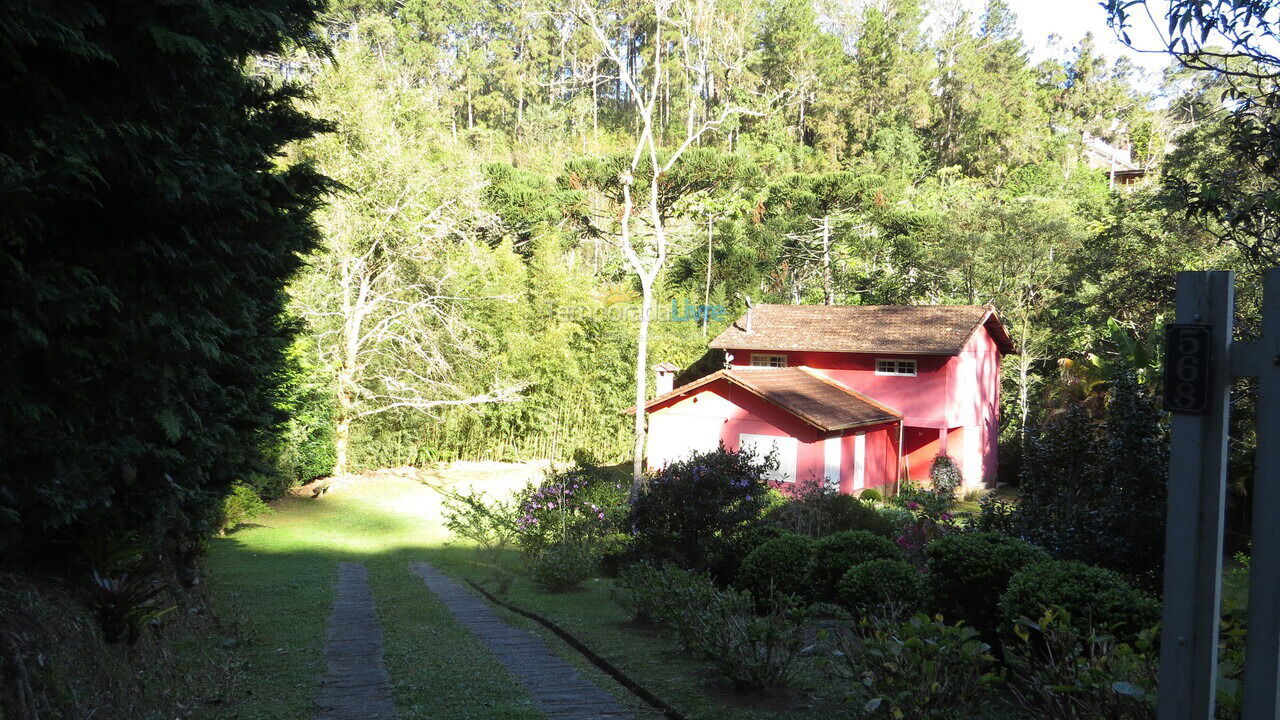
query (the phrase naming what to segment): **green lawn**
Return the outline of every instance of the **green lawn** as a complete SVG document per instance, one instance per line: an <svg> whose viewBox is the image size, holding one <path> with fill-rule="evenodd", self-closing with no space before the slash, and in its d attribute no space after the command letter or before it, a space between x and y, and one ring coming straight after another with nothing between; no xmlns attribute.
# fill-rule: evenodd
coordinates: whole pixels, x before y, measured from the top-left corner
<svg viewBox="0 0 1280 720"><path fill-rule="evenodd" d="M535 718L531 701L492 656L461 627L409 569L410 562L423 559L444 564L464 551L442 547L446 538L439 522L439 494L410 479L383 478L358 481L334 490L316 500L297 498L280 501L277 513L257 519L257 525L214 540L208 556L208 577L217 610L239 628L239 643L232 649L235 681L228 702L205 710L201 718L277 718L295 720L313 716L317 682L324 671L322 651L338 561L349 560L365 562L383 630L386 658L401 718Z"/></svg>
<svg viewBox="0 0 1280 720"><path fill-rule="evenodd" d="M457 624L409 568L411 561L426 560L457 577L485 582L491 571L477 564L471 548L446 546L447 534L440 522L440 494L424 483L388 475L342 484L318 499L290 498L277 503L277 512L212 543L208 560L208 580L217 611L239 631L230 652L234 682L222 703L202 710L200 718L305 718L313 716L317 681L324 671L322 651L338 561L353 560L366 564L384 636L386 660L401 718L538 718L528 696L482 646ZM795 691L767 694L740 694L721 681L708 663L680 653L673 640L649 628L633 626L609 595L610 580L593 579L579 592L555 595L541 593L522 577L513 582L506 599L555 620L637 680L693 718L748 719L828 715L843 704L843 690L814 672ZM624 702L644 711L633 697L540 626L503 610L503 618L545 636L553 648ZM493 481L505 492L518 482L501 476ZM447 473L432 482L451 482ZM508 563L519 565L514 552ZM640 716L657 717L651 709Z"/></svg>

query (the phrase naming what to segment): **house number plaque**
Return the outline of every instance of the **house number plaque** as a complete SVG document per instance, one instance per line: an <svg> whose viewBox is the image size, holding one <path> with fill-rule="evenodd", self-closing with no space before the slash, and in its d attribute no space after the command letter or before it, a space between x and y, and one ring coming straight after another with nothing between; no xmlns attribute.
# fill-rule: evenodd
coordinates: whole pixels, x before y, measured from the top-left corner
<svg viewBox="0 0 1280 720"><path fill-rule="evenodd" d="M1166 345L1164 379L1164 407L1170 412L1188 414L1205 414L1208 408L1210 376L1209 355L1211 337L1210 326L1199 324L1173 324L1166 327Z"/></svg>

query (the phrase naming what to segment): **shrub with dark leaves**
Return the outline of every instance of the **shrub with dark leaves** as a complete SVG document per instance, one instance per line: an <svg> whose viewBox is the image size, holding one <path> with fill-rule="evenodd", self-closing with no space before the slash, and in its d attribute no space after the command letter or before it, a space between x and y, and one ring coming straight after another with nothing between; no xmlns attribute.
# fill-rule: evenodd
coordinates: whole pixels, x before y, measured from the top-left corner
<svg viewBox="0 0 1280 720"><path fill-rule="evenodd" d="M999 601L1012 576L1027 565L1048 560L1048 554L1026 542L996 533L962 533L941 538L925 547L926 565L931 608L952 622L962 620L984 632L993 632L1000 622Z"/></svg>
<svg viewBox="0 0 1280 720"><path fill-rule="evenodd" d="M1157 601L1129 584L1120 573L1074 561L1048 561L1027 566L1013 576L1000 600L1000 612L1006 628L1011 629L1022 619L1040 618L1049 608L1064 611L1080 628L1113 634L1123 640L1133 637L1159 620L1160 612Z"/></svg>
<svg viewBox="0 0 1280 720"><path fill-rule="evenodd" d="M822 483L813 482L800 484L767 510L766 517L768 522L784 530L814 537L820 537L834 533L851 530L865 530L887 537L891 536L892 531L886 519L880 516L873 505Z"/></svg>
<svg viewBox="0 0 1280 720"><path fill-rule="evenodd" d="M633 531L631 557L656 563L673 562L685 568L709 569L721 545L737 536L758 519L767 500L768 483L765 479L769 463L756 461L752 455L726 451L722 448L672 463L648 480L645 490L632 502L627 524Z"/></svg>
<svg viewBox="0 0 1280 720"><path fill-rule="evenodd" d="M889 608L894 612L916 613L923 605L924 587L922 574L916 567L902 560L881 558L861 563L850 568L839 581L835 592L838 603L857 616L884 611Z"/></svg>
<svg viewBox="0 0 1280 720"><path fill-rule="evenodd" d="M533 581L542 589L549 592L565 592L579 587L582 581L590 577L597 568L599 557L586 547L570 543L563 543L548 547L536 556L531 563L530 572Z"/></svg>
<svg viewBox="0 0 1280 720"><path fill-rule="evenodd" d="M836 601L837 585L849 569L867 561L878 559L906 560L905 553L890 540L866 531L856 530L837 533L820 539L814 544L807 568L807 583L814 599L825 601Z"/></svg>
<svg viewBox="0 0 1280 720"><path fill-rule="evenodd" d="M807 569L815 544L809 537L788 533L762 544L744 559L738 577L738 585L752 593L756 598L766 598L776 594L790 594L805 598L809 597Z"/></svg>

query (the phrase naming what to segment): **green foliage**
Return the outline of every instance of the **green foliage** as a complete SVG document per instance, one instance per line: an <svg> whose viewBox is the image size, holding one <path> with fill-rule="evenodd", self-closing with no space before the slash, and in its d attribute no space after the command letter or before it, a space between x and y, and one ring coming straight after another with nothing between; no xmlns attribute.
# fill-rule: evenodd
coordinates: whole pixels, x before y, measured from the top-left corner
<svg viewBox="0 0 1280 720"><path fill-rule="evenodd" d="M883 501L883 496L879 491L873 488L870 488L862 491L858 496L859 499L866 503L877 503Z"/></svg>
<svg viewBox="0 0 1280 720"><path fill-rule="evenodd" d="M766 464L756 461L751 455L729 452L722 448L713 452L697 454L670 464L657 474L649 478L644 492L632 502L627 524L634 532L632 551L634 557L655 562L673 562L685 568L707 569L717 555L718 547L734 538L758 518L767 499Z"/></svg>
<svg viewBox="0 0 1280 720"><path fill-rule="evenodd" d="M871 613L882 612L904 612L910 614L920 610L925 597L923 577L919 569L900 559L880 558L865 561L849 568L839 580L834 599L858 617Z"/></svg>
<svg viewBox="0 0 1280 720"><path fill-rule="evenodd" d="M223 532L232 532L240 525L250 521L257 517L273 512L272 508L263 501L255 490L246 485L237 483L233 485L230 493L224 498L220 518L219 529Z"/></svg>
<svg viewBox="0 0 1280 720"><path fill-rule="evenodd" d="M786 687L794 681L800 668L801 655L806 643L805 626L807 615L803 605L786 596L771 596L763 602L747 593L730 588L714 592L710 605L700 611L692 609L700 623L697 646L714 664L717 670L738 689L755 690Z"/></svg>
<svg viewBox="0 0 1280 720"><path fill-rule="evenodd" d="M86 604L96 615L105 640L109 643L125 642L131 646L137 642L143 629L152 622L171 610L173 606L162 606L162 598L169 593L170 587L161 577L163 570L156 555L134 535L85 538L82 555L90 570L85 597Z"/></svg>
<svg viewBox="0 0 1280 720"><path fill-rule="evenodd" d="M768 598L772 596L785 594L808 597L810 593L807 568L816 546L816 542L805 536L788 533L764 543L752 551L743 561L737 577L737 584L758 598Z"/></svg>
<svg viewBox="0 0 1280 720"><path fill-rule="evenodd" d="M835 533L853 530L863 530L887 537L891 536L891 527L869 502L818 483L808 483L795 488L767 510L766 521L787 531L803 534L816 538Z"/></svg>
<svg viewBox="0 0 1280 720"><path fill-rule="evenodd" d="M989 646L981 640L976 629L945 623L939 619L916 615L902 622L892 618L869 615L854 628L856 644L843 653L852 680L851 699L859 716L871 718L920 718L930 720L968 720L990 697L999 678L989 671L993 664Z"/></svg>
<svg viewBox="0 0 1280 720"><path fill-rule="evenodd" d="M1079 627L1065 611L1050 609L1034 621L1024 618L1013 628L1019 641L1005 645L1004 659L1009 671L1008 692L1019 715L1027 717L1051 717L1066 720L1086 720L1094 718L1115 718L1119 720L1143 720L1154 716L1158 675L1157 632L1143 629L1131 643L1118 642L1114 636Z"/></svg>
<svg viewBox="0 0 1280 720"><path fill-rule="evenodd" d="M958 467L953 459L947 455L937 455L930 468L931 491L939 497L939 502L946 498L954 502L956 492L963 482L963 478Z"/></svg>
<svg viewBox="0 0 1280 720"><path fill-rule="evenodd" d="M578 588L582 581L590 577L597 569L599 556L586 547L569 543L560 543L544 549L531 560L530 567L530 576L538 587L548 592L564 592Z"/></svg>
<svg viewBox="0 0 1280 720"><path fill-rule="evenodd" d="M515 501L487 500L482 491L472 489L464 493L454 493L443 495L442 512L444 525L454 537L474 544L480 553L484 562L497 571L503 552L516 541L520 534L518 508Z"/></svg>
<svg viewBox="0 0 1280 720"><path fill-rule="evenodd" d="M904 561L906 556L899 547L884 537L862 530L839 532L817 540L814 544L807 568L807 585L814 598L819 600L832 601L837 600L837 586L849 569L872 560L885 559Z"/></svg>
<svg viewBox="0 0 1280 720"><path fill-rule="evenodd" d="M1028 444L1017 512L1021 534L1059 558L1080 560L1130 574L1152 589L1158 586L1163 550L1166 508L1167 434L1154 398L1129 375L1123 375L1110 384L1103 421L1095 421L1084 406L1073 405L1046 421L1044 428L1033 435Z"/></svg>
<svg viewBox="0 0 1280 720"><path fill-rule="evenodd" d="M130 527L144 544L163 545L188 576L205 537L216 527L222 498L235 480L269 467L268 445L282 418L275 408L290 327L283 319L283 288L317 238L310 216L327 183L307 166L284 158L284 148L324 127L298 110L301 86L246 72L251 57L277 57L298 43L316 43L312 29L321 3L307 0L220 5L194 0L141 1L100 6L88 3L7 3L0 47L0 87L11 110L0 117L0 176L4 177L5 212L0 213L0 283L5 289L0 328L6 347L0 366L7 383L0 427L0 553L64 552L89 528Z"/></svg>
<svg viewBox="0 0 1280 720"><path fill-rule="evenodd" d="M1000 600L999 607L1005 627L1013 629L1020 618L1041 618L1048 609L1059 609L1079 628L1112 634L1121 639L1131 638L1158 621L1160 609L1157 601L1129 584L1116 572L1075 561L1050 561L1030 565L1014 574Z"/></svg>
<svg viewBox="0 0 1280 720"><path fill-rule="evenodd" d="M1047 553L1021 540L992 532L957 534L941 538L925 547L926 567L931 608L952 622L961 620L988 634L996 629L1000 619L999 602L1013 575L1028 565L1049 560Z"/></svg>

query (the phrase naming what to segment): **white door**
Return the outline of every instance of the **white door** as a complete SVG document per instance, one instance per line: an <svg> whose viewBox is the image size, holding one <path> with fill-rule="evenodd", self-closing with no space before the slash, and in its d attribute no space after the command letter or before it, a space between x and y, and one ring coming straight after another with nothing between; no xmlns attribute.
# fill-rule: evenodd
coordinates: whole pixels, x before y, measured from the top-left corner
<svg viewBox="0 0 1280 720"><path fill-rule="evenodd" d="M842 437L832 437L824 439L824 477L827 484L834 487L838 487L840 482L840 471L842 455L841 451Z"/></svg>
<svg viewBox="0 0 1280 720"><path fill-rule="evenodd" d="M740 435L739 444L741 452L751 452L758 458L763 459L774 453L778 464L778 468L767 476L768 480L776 482L795 482L796 475L797 442L795 438L744 433Z"/></svg>
<svg viewBox="0 0 1280 720"><path fill-rule="evenodd" d="M854 436L854 472L853 485L854 489L859 490L865 488L865 472L866 438L865 434L858 434Z"/></svg>

